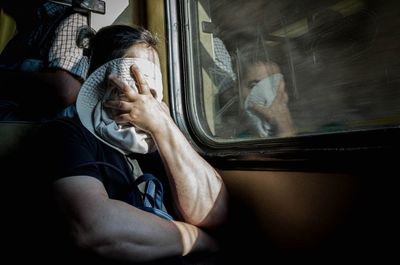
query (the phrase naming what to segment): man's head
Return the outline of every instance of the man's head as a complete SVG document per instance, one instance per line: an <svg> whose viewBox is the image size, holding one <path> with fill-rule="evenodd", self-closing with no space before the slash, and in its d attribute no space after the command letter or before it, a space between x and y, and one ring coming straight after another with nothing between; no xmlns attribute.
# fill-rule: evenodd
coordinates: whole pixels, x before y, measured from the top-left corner
<svg viewBox="0 0 400 265"><path fill-rule="evenodd" d="M245 98L249 94L252 89L258 82L271 75L276 74L281 72L280 68L276 62L275 62L277 58L275 50L255 46L254 45L243 47L239 52L238 55L235 59L238 67L238 73L240 82L241 96Z"/></svg>
<svg viewBox="0 0 400 265"><path fill-rule="evenodd" d="M91 56L89 74L102 65L114 59L121 58L140 58L147 59L158 65L159 65L159 60L156 48L158 41L156 37L150 32L142 28L135 28L123 25L112 25L100 29L90 42Z"/></svg>
<svg viewBox="0 0 400 265"><path fill-rule="evenodd" d="M264 79L274 74L280 73L279 66L275 63L271 61L253 61L247 65L245 69L243 69L244 74L243 76L241 88L242 88L243 97L247 97L254 86Z"/></svg>
<svg viewBox="0 0 400 265"><path fill-rule="evenodd" d="M155 146L154 142L148 134L132 126L125 126L115 122L114 117L117 113L104 107L104 102L108 100L128 100L120 91L119 86L114 82L110 82L110 75L112 75L120 80L137 93L139 92L137 81L134 76L137 74L147 83L155 99L161 102L163 94L162 78L158 54L155 48L157 41L149 31L120 25L114 25L103 28L90 40L91 56L91 60L89 72L89 76L82 85L76 104L78 114L82 124L100 140L112 147L125 154L130 153L146 153L152 151ZM133 73L132 66L135 66L139 73Z"/></svg>

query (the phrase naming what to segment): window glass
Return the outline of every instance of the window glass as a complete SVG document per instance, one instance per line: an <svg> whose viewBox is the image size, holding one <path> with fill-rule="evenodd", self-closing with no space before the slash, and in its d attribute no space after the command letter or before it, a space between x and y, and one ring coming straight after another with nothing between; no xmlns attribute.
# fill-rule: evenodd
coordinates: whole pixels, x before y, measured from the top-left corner
<svg viewBox="0 0 400 265"><path fill-rule="evenodd" d="M400 45L400 2L395 0L381 1L357 0L325 1L297 0L218 0L184 1L187 30L188 73L189 87L188 91L190 116L196 130L216 142L225 142L264 138L291 137L300 135L321 134L398 126L400 122Z"/></svg>

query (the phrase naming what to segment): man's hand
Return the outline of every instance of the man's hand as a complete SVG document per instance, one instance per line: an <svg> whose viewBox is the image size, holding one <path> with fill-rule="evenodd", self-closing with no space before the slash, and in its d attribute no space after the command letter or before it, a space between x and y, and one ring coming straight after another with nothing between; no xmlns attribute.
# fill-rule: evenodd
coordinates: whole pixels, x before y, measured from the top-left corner
<svg viewBox="0 0 400 265"><path fill-rule="evenodd" d="M250 108L253 112L262 117L267 121L276 126L278 132L276 136L289 136L294 134L293 122L291 116L290 111L287 104L288 102L288 96L285 90L285 84L283 80L281 80L278 87L276 97L272 103L271 106L267 107L256 105L254 105Z"/></svg>
<svg viewBox="0 0 400 265"><path fill-rule="evenodd" d="M113 118L116 123L123 125L129 124L141 129L151 134L152 134L161 129L163 124L170 121L170 117L168 108L165 103L158 101L156 91L148 86L147 82L142 77L137 67L134 64L131 68L132 74L136 84L137 92L134 91L128 84L114 76L109 76L110 85L116 88L119 93L119 100L110 100L105 102L104 106L114 111L115 115Z"/></svg>
<svg viewBox="0 0 400 265"><path fill-rule="evenodd" d="M274 100L270 106L268 107L257 105L255 105L251 106L251 110L255 112L257 114L262 116L263 118L272 123L276 123L277 120L279 120L279 116L283 113L285 113L288 108L287 106L288 98L287 93L286 95L284 82L285 81L281 80L278 85L277 94Z"/></svg>

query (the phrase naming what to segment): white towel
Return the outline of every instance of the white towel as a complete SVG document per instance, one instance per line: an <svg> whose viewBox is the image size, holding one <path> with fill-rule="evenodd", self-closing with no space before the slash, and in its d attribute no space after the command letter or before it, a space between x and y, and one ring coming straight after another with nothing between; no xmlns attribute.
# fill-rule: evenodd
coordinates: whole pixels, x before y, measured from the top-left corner
<svg viewBox="0 0 400 265"><path fill-rule="evenodd" d="M159 67L153 63L145 59L137 58L121 58L109 62L103 65L93 72L84 83L79 94L77 102L77 108L78 114L84 126L96 136L100 140L124 154L135 153L147 153L155 150L155 145L153 140L150 135L132 126L125 126L121 128L108 114L103 107L103 101L110 99L115 99L116 90L108 86L108 78L109 74L113 74L125 82L138 93L134 80L131 75L130 68L134 63L137 66L143 77L151 88L156 90L157 100L161 102L163 94L161 71Z"/></svg>
<svg viewBox="0 0 400 265"><path fill-rule="evenodd" d="M283 79L283 75L279 73L268 76L262 80L257 83L252 89L250 93L245 100L244 104L245 110L247 115L250 120L250 124L255 128L260 137L266 137L271 136L272 130L271 125L266 120L259 116L254 113L251 109L252 106L256 105L264 107L270 107L272 103L276 97L279 81Z"/></svg>

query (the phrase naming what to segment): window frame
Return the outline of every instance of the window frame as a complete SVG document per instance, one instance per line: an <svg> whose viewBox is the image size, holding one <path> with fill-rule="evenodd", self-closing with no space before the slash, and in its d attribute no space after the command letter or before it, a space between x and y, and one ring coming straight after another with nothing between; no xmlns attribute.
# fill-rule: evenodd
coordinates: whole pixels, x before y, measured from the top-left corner
<svg viewBox="0 0 400 265"><path fill-rule="evenodd" d="M194 121L189 109L190 99L189 87L192 85L187 71L190 61L185 51L188 40L185 36L190 27L185 21L184 1L174 0L166 0L166 32L168 40L168 78L170 107L172 116L178 126L195 149L212 164L221 169L268 170L306 170L345 171L364 166L365 161L382 161L400 150L399 146L400 126L364 130L318 134L280 138L235 141L224 143L216 142L201 134Z"/></svg>

